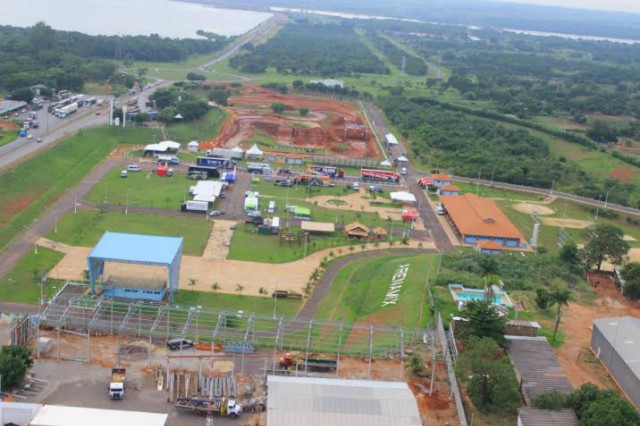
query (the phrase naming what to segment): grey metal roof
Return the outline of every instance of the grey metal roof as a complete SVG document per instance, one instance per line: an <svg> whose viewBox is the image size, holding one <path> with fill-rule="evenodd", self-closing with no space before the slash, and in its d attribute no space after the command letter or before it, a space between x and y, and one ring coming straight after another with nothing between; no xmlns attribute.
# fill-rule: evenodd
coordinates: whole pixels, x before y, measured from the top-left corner
<svg viewBox="0 0 640 426"><path fill-rule="evenodd" d="M357 380L327 379L323 378L268 376L267 426L274 426L394 426L418 426L422 424L414 395L406 383Z"/></svg>
<svg viewBox="0 0 640 426"><path fill-rule="evenodd" d="M506 336L508 343L508 352L513 364L521 386L521 390L525 400L529 405L533 398L539 395L552 392L565 393L571 393L574 389L569 383L566 375L559 363L552 348L545 337Z"/></svg>
<svg viewBox="0 0 640 426"><path fill-rule="evenodd" d="M578 426L578 420L576 414L572 409L567 409L555 411L526 407L518 409L519 419L520 420L518 424L521 426Z"/></svg>
<svg viewBox="0 0 640 426"><path fill-rule="evenodd" d="M640 378L640 319L626 316L627 317L609 318L595 319L594 324L607 340L638 378Z"/></svg>

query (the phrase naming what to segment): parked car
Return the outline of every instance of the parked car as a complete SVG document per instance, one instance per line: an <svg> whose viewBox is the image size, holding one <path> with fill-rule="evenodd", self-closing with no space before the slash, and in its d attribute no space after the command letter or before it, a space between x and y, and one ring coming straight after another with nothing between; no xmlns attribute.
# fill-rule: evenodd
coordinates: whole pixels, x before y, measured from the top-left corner
<svg viewBox="0 0 640 426"><path fill-rule="evenodd" d="M41 143L42 142L42 138L40 137L39 136L36 140L37 143Z"/></svg>
<svg viewBox="0 0 640 426"><path fill-rule="evenodd" d="M129 164L127 167L127 169L128 171L137 172L141 171L141 169L139 165L137 164Z"/></svg>
<svg viewBox="0 0 640 426"><path fill-rule="evenodd" d="M220 194L220 198L226 198L226 194L227 196L226 192L221 192Z"/></svg>
<svg viewBox="0 0 640 426"><path fill-rule="evenodd" d="M231 231L232 230L235 230L237 228L237 224L236 223L232 223L230 226Z"/></svg>
<svg viewBox="0 0 640 426"><path fill-rule="evenodd" d="M120 174L120 177L123 178L127 178L128 176L128 172L126 170L122 170Z"/></svg>
<svg viewBox="0 0 640 426"><path fill-rule="evenodd" d="M214 210L209 213L209 216L219 216L224 214L224 213L218 210Z"/></svg>
<svg viewBox="0 0 640 426"><path fill-rule="evenodd" d="M247 215L251 217L261 217L262 215L260 211L258 210L253 210L255 211L251 211L247 212Z"/></svg>
<svg viewBox="0 0 640 426"><path fill-rule="evenodd" d="M194 342L188 339L180 338L175 338L167 341L167 347L171 350L176 350L193 348L194 346Z"/></svg>
<svg viewBox="0 0 640 426"><path fill-rule="evenodd" d="M355 191L359 191L359 183L355 182L354 184L353 182L353 190Z"/></svg>

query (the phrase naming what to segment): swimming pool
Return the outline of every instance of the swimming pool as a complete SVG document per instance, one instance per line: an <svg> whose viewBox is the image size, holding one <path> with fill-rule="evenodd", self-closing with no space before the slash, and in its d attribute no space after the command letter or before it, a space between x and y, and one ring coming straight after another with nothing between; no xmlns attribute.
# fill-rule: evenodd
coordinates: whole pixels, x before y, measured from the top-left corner
<svg viewBox="0 0 640 426"><path fill-rule="evenodd" d="M454 301L464 303L473 300L486 300L486 295L485 290L477 289L470 289L458 284L449 284L449 288L452 294ZM512 301L506 292L493 284L492 289L493 296L492 304L500 306L504 306L509 308L513 307Z"/></svg>

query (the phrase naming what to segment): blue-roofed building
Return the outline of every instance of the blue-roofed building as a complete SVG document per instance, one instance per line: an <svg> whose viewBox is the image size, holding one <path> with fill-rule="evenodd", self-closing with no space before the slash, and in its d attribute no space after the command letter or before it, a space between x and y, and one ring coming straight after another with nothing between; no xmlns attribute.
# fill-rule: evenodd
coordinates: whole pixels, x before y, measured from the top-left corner
<svg viewBox="0 0 640 426"><path fill-rule="evenodd" d="M168 289L170 301L173 301L173 293L179 289L180 262L182 254L183 238L106 232L88 256L88 269L92 295L96 292L97 283L105 296L160 301L164 299ZM166 267L168 271L168 281L160 283L145 283L143 277L132 277L126 282L118 282L110 281L105 276L105 262L122 263Z"/></svg>

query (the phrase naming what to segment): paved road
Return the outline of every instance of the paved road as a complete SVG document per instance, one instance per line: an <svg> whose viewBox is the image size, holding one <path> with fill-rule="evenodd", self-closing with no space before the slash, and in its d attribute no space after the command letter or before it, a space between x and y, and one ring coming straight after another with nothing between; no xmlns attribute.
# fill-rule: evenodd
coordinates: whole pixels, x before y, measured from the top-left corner
<svg viewBox="0 0 640 426"><path fill-rule="evenodd" d="M24 137L20 137L6 145L0 147L0 169L15 165L34 155L39 151L51 146L81 129L108 123L108 114L95 115L96 107L86 107L79 109L77 113L63 119L56 118L51 114L47 113L46 107L38 111L37 119L41 126L37 129L30 129L29 133L35 137L31 140L28 140ZM37 137L42 137L42 143L36 142ZM28 115L26 112L21 118L26 119Z"/></svg>
<svg viewBox="0 0 640 426"><path fill-rule="evenodd" d="M589 198L561 192L538 188L524 186L472 178L453 176L455 181L478 184L499 188L507 189L512 191L530 194L535 194L547 197L552 196L557 198L582 204L591 207L611 210L622 213L636 216L640 216L640 209L633 208L606 202L603 200L596 200Z"/></svg>
<svg viewBox="0 0 640 426"><path fill-rule="evenodd" d="M454 248L448 236L444 230L430 204L429 204L424 192L417 183L418 177L411 163L409 163L405 180L409 191L414 194L417 200L417 209L425 226L430 232L439 251L444 252L452 252ZM382 137L390 132L378 110L369 103L365 107L372 123L377 129L378 134ZM394 147L390 152L390 158L394 159L405 154L405 147L401 145Z"/></svg>

